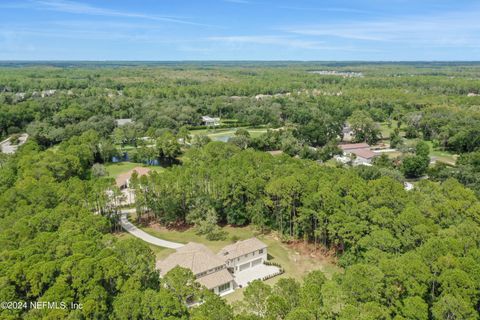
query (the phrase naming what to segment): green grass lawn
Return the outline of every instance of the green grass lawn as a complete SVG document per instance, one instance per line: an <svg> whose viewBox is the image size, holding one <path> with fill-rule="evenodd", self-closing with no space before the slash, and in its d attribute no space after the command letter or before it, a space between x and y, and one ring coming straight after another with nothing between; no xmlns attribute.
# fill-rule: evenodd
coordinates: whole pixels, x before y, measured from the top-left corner
<svg viewBox="0 0 480 320"><path fill-rule="evenodd" d="M191 130L190 133L192 135L206 135L212 138L224 136L233 136L235 133L237 129L245 129L249 132L251 137L257 137L264 133L266 133L269 128L242 127L237 127L239 128L229 128L207 129Z"/></svg>
<svg viewBox="0 0 480 320"><path fill-rule="evenodd" d="M391 133L397 128L397 125L398 121L392 119L390 127L389 125L388 127L388 122L384 122L378 123L382 138L382 139L389 140L390 138ZM406 128L405 124L402 124L400 128L400 136L404 136L403 128L404 129Z"/></svg>
<svg viewBox="0 0 480 320"><path fill-rule="evenodd" d="M458 155L455 154L448 151L440 150L439 148L435 148L433 145L432 141L424 141L429 145L430 149L430 156L435 158L438 162L442 162L451 165L455 165ZM415 139L405 139L405 142L411 142L416 141Z"/></svg>
<svg viewBox="0 0 480 320"><path fill-rule="evenodd" d="M111 163L106 165L106 169L109 175L115 178L116 177L120 174L128 171L131 170L136 167L147 167L158 172L165 170L163 167L157 166L148 166L144 164L140 163L128 162L122 162L118 163Z"/></svg>
<svg viewBox="0 0 480 320"><path fill-rule="evenodd" d="M430 155L436 158L437 160L438 161L446 163L446 164L455 165L458 155L455 154L450 152L438 149L433 147L433 143L430 141L426 141L428 144L430 148Z"/></svg>
<svg viewBox="0 0 480 320"><path fill-rule="evenodd" d="M235 227L228 226L221 228L228 233L225 240L213 241L207 240L204 236L196 234L195 229L191 228L184 231L169 230L162 227L146 227L141 229L154 236L170 241L182 243L195 242L204 244L215 252L217 252L225 246L234 242L233 236L235 236L237 240L243 240L259 235L252 227Z"/></svg>

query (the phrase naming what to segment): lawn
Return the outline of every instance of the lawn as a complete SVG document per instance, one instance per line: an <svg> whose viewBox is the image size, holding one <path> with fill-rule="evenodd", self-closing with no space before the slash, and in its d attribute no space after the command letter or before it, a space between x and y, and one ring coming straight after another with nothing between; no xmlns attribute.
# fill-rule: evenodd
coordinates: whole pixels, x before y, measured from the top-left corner
<svg viewBox="0 0 480 320"><path fill-rule="evenodd" d="M433 147L433 143L430 141L426 141L428 144L430 148L430 156L434 156L437 161L445 163L451 165L455 165L458 155L454 154L450 152L438 149Z"/></svg>
<svg viewBox="0 0 480 320"><path fill-rule="evenodd" d="M444 163L450 165L454 166L458 157L459 156L455 154L448 151L440 150L439 148L435 148L433 145L432 141L424 141L429 145L430 149L430 157L433 157L436 161ZM405 139L405 142L409 142L416 141L415 139Z"/></svg>
<svg viewBox="0 0 480 320"><path fill-rule="evenodd" d="M331 259L326 258L319 254L300 252L291 246L283 243L277 238L275 233L265 235L261 234L251 226L243 227L236 227L226 226L222 229L227 232L227 236L225 240L215 241L209 241L203 236L197 235L193 228L182 231L169 230L155 225L152 227L141 228L146 232L150 234L166 240L183 243L192 242L202 243L211 249L212 251L217 252L226 245L238 240L246 239L255 236L268 245L269 261L279 263L286 272L282 275L269 279L266 283L273 284L283 277L292 277L300 281L307 272L314 270L322 270L329 279L336 273L341 272L341 269L333 263ZM242 299L244 289L239 289L225 297L229 303Z"/></svg>
<svg viewBox="0 0 480 320"><path fill-rule="evenodd" d="M126 162L121 162L119 163L111 163L106 165L106 169L109 175L115 178L116 177L120 174L128 171L131 170L136 167L147 167L158 172L160 172L164 170L164 168L159 166L148 166L144 164L140 163Z"/></svg>
<svg viewBox="0 0 480 320"><path fill-rule="evenodd" d="M233 137L237 129L245 129L249 132L251 137L257 137L264 133L266 133L269 128L265 128L243 127L239 127L237 128L218 128L193 130L190 131L191 135L206 135L212 139L221 140L222 137Z"/></svg>

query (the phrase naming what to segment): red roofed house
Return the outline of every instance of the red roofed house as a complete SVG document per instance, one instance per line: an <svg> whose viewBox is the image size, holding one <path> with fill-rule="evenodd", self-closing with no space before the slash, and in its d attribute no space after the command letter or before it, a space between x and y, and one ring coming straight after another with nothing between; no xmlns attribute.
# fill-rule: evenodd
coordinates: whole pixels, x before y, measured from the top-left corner
<svg viewBox="0 0 480 320"><path fill-rule="evenodd" d="M366 143L355 143L353 144L347 144L339 145L339 148L342 149L344 156L352 157L352 155L355 155L355 159L353 159L353 165L371 165L372 160L376 155L372 150L371 152L370 146Z"/></svg>
<svg viewBox="0 0 480 320"><path fill-rule="evenodd" d="M133 174L133 172L137 172L138 177L146 175L151 171L149 168L141 167L136 167L131 170L125 173L121 174L116 177L116 184L120 189L124 189L129 187L129 182Z"/></svg>

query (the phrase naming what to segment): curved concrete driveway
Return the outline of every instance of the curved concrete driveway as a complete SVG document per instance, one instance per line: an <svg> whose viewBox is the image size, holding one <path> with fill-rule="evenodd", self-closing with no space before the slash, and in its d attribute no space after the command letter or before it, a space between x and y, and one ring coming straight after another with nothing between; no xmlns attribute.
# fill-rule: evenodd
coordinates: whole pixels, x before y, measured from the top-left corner
<svg viewBox="0 0 480 320"><path fill-rule="evenodd" d="M132 209L128 210L122 210L120 216L120 223L123 228L128 232L134 236L144 241L157 246L173 249L176 249L184 246L183 244L169 241L158 238L151 235L145 232L138 228L130 222L129 222L127 217L129 213L134 212L136 209Z"/></svg>

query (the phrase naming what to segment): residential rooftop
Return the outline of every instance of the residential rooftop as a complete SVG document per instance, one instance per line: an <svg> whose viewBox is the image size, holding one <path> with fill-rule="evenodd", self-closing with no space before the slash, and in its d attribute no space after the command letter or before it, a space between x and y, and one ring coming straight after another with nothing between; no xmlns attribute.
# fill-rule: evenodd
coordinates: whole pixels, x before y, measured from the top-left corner
<svg viewBox="0 0 480 320"><path fill-rule="evenodd" d="M351 144L342 144L338 145L339 148L345 151L347 150L356 149L370 148L370 145L366 143L355 143Z"/></svg>
<svg viewBox="0 0 480 320"><path fill-rule="evenodd" d="M219 286L229 282L233 281L234 279L231 273L225 268L222 270L208 274L208 275L197 278L197 282L204 286L208 289L212 289Z"/></svg>
<svg viewBox="0 0 480 320"><path fill-rule="evenodd" d="M160 271L160 275L163 276L172 269L178 266L190 269L194 275L197 275L219 267L224 267L224 261L205 246L198 243L190 242L182 247L178 248L176 252L173 253L163 260L157 262L156 266Z"/></svg>
<svg viewBox="0 0 480 320"><path fill-rule="evenodd" d="M143 167L135 167L129 171L121 174L116 177L116 184L119 188L125 185L126 185L127 181L131 178L134 172L136 172L139 177L142 176L149 174L151 170L149 168Z"/></svg>
<svg viewBox="0 0 480 320"><path fill-rule="evenodd" d="M249 239L243 240L227 246L222 249L218 254L225 261L237 258L249 253L266 248L267 248L267 245L255 237Z"/></svg>

